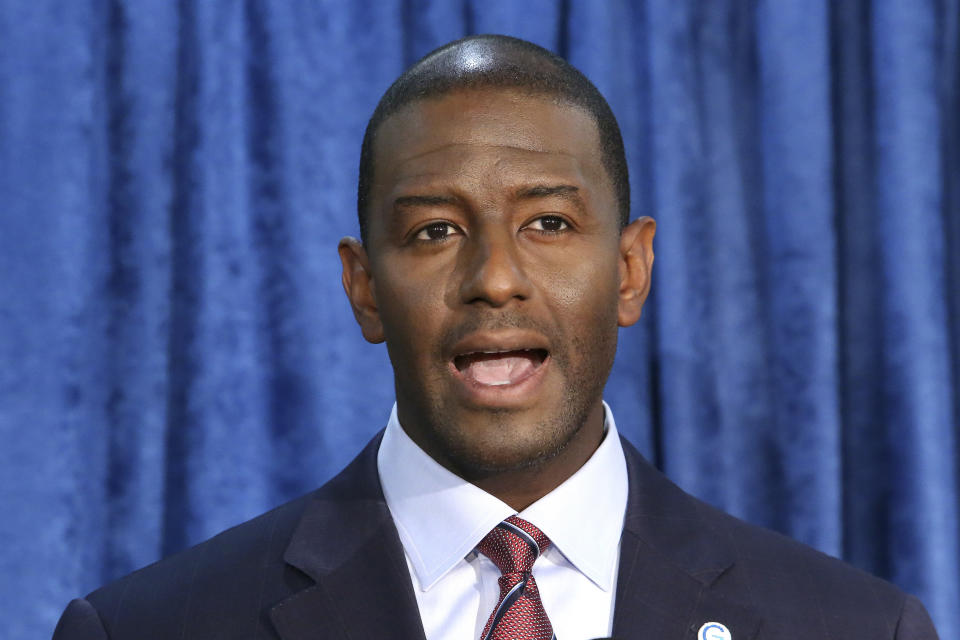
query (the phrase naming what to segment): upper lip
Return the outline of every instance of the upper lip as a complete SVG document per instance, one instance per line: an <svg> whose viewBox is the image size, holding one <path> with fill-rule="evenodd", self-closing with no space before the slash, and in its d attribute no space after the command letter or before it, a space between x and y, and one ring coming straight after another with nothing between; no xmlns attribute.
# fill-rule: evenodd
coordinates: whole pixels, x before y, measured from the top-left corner
<svg viewBox="0 0 960 640"><path fill-rule="evenodd" d="M460 356L476 353L498 353L528 350L541 350L549 352L549 342L542 334L527 330L509 330L507 331L481 331L469 334L452 345L450 352L451 359Z"/></svg>

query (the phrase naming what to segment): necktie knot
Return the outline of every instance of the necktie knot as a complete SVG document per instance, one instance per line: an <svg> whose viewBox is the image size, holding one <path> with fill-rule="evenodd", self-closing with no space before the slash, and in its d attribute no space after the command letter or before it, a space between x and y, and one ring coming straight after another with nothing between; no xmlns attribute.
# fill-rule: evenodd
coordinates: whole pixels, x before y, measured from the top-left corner
<svg viewBox="0 0 960 640"><path fill-rule="evenodd" d="M514 515L497 525L477 546L477 550L492 560L504 576L513 573L529 573L535 561L550 545L549 539L534 525Z"/></svg>
<svg viewBox="0 0 960 640"><path fill-rule="evenodd" d="M555 638L552 628L541 601L538 587L532 573L533 564L550 543L549 539L534 525L516 516L511 516L496 526L477 546L477 550L489 558L498 568L502 574L499 580L500 592L499 602L486 623L481 640L550 640Z"/></svg>

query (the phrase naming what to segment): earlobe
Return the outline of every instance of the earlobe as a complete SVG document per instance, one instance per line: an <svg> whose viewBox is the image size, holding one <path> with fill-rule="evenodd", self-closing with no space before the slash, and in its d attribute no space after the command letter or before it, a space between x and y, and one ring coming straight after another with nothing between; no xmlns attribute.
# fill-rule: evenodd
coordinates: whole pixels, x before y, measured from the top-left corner
<svg viewBox="0 0 960 640"><path fill-rule="evenodd" d="M356 319L366 340L372 343L380 343L384 341L383 328L379 316L370 264L365 248L359 240L351 237L345 237L337 244L342 266L342 283Z"/></svg>
<svg viewBox="0 0 960 640"><path fill-rule="evenodd" d="M652 218L645 216L635 220L622 230L620 244L620 280L618 314L618 324L623 327L631 326L640 319L643 306L649 293L654 256L653 249L653 240L656 229L656 223Z"/></svg>

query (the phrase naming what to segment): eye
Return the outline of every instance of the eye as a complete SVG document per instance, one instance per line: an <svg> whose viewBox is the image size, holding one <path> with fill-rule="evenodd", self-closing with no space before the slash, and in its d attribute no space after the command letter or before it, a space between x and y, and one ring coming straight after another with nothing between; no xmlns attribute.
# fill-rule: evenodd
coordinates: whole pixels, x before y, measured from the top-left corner
<svg viewBox="0 0 960 640"><path fill-rule="evenodd" d="M546 215L535 219L525 227L543 233L559 233L569 229L569 224L562 217L553 215Z"/></svg>
<svg viewBox="0 0 960 640"><path fill-rule="evenodd" d="M434 222L424 227L418 231L414 237L415 240L431 242L443 241L452 235L457 235L461 233L459 229L453 224L446 222Z"/></svg>

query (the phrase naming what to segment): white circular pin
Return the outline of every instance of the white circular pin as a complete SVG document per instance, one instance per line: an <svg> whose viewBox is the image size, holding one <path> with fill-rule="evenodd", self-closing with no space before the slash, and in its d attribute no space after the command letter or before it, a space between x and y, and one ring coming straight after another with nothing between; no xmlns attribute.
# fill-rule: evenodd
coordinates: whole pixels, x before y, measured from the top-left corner
<svg viewBox="0 0 960 640"><path fill-rule="evenodd" d="M732 640L732 635L725 625L713 621L703 624L700 628L697 636L698 640Z"/></svg>

